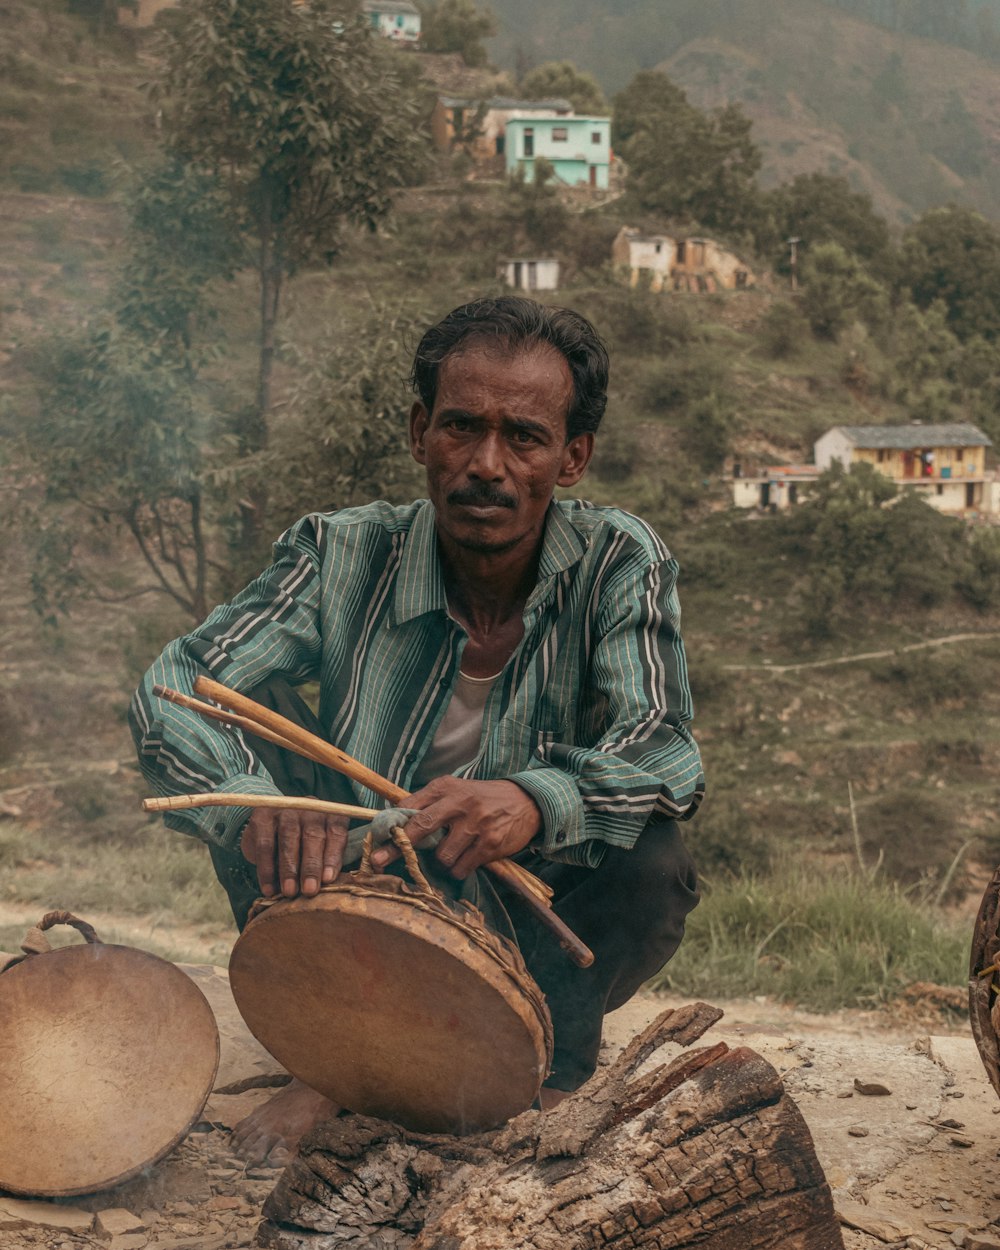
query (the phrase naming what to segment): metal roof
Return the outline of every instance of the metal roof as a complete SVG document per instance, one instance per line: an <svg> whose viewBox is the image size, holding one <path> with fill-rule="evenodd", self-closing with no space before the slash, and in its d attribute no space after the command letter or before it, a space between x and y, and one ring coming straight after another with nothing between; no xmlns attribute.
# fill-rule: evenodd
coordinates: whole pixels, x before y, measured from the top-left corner
<svg viewBox="0 0 1000 1250"><path fill-rule="evenodd" d="M471 107L483 104L492 109L546 109L572 112L573 106L570 101L560 98L528 100L497 96L484 99L455 97L443 95L438 98L444 107Z"/></svg>
<svg viewBox="0 0 1000 1250"><path fill-rule="evenodd" d="M362 10L367 13L399 13L413 15L419 15L419 8L408 0L362 0Z"/></svg>
<svg viewBox="0 0 1000 1250"><path fill-rule="evenodd" d="M834 426L857 447L904 449L951 446L992 446L992 441L976 427L968 423L936 424L911 423L902 425Z"/></svg>

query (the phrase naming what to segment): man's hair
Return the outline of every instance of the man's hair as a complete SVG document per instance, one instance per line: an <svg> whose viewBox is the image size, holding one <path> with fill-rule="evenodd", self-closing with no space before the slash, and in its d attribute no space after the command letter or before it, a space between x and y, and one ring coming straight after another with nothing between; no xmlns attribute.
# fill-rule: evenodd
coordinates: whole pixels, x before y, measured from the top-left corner
<svg viewBox="0 0 1000 1250"><path fill-rule="evenodd" d="M429 414L434 410L440 368L448 357L476 344L493 345L507 355L530 350L540 345L549 345L564 357L572 375L573 393L567 414L567 439L597 430L606 408L609 364L607 349L588 319L568 308L548 307L525 298L506 296L478 299L457 308L425 332L417 348L409 381Z"/></svg>

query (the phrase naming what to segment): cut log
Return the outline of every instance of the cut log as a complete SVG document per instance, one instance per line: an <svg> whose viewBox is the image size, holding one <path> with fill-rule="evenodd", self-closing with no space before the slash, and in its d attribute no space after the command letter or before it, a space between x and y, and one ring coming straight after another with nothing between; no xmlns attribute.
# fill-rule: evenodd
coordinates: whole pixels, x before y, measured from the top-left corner
<svg viewBox="0 0 1000 1250"><path fill-rule="evenodd" d="M998 866L987 886L982 899L973 933L970 960L969 991L969 1009L971 1029L989 1079L996 1092L1000 1095L1000 997L997 990L1000 982L1000 870Z"/></svg>
<svg viewBox="0 0 1000 1250"><path fill-rule="evenodd" d="M807 1126L773 1067L751 1050L718 1044L680 1053L670 1062L651 1067L646 1061L667 1041L689 1046L722 1016L717 1008L696 1004L664 1013L628 1046L616 1062L549 1113L528 1111L499 1130L466 1138L420 1135L368 1117L348 1116L325 1122L308 1137L266 1203L255 1246L269 1250L635 1250L687 1250L844 1250L832 1198Z"/></svg>

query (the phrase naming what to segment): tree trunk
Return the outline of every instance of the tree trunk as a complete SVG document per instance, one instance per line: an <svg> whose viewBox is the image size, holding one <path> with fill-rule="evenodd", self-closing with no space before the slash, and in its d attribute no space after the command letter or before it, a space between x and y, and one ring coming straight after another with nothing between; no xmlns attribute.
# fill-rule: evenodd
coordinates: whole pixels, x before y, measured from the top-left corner
<svg viewBox="0 0 1000 1250"><path fill-rule="evenodd" d="M720 1044L680 1054L670 1063L640 1070L646 1059L666 1041L688 1046L722 1015L718 1009L698 1004L663 1013L612 1065L548 1114L529 1110L498 1131L465 1138L419 1135L361 1115L330 1120L311 1134L266 1203L256 1245L271 1250L513 1250L636 1250L639 1246L667 1250L844 1250L829 1188L816 1156L809 1130L772 1066L752 1051Z"/></svg>

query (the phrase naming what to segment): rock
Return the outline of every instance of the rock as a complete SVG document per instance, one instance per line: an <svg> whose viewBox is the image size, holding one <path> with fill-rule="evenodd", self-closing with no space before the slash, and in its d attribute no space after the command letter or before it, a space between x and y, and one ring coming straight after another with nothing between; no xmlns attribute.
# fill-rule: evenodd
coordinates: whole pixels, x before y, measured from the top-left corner
<svg viewBox="0 0 1000 1250"><path fill-rule="evenodd" d="M847 1131L850 1136L859 1138L863 1138L869 1136L869 1130L866 1126L859 1124L853 1124L848 1127Z"/></svg>
<svg viewBox="0 0 1000 1250"><path fill-rule="evenodd" d="M962 1244L963 1250L1000 1250L1000 1240L977 1233L967 1233Z"/></svg>
<svg viewBox="0 0 1000 1250"><path fill-rule="evenodd" d="M137 1234L125 1234L112 1237L110 1244L109 1250L141 1250L148 1245L148 1238L144 1232Z"/></svg>
<svg viewBox="0 0 1000 1250"><path fill-rule="evenodd" d="M221 1196L216 1196L211 1199L205 1204L208 1211L216 1211L235 1210L244 1205L241 1199L235 1197Z"/></svg>
<svg viewBox="0 0 1000 1250"><path fill-rule="evenodd" d="M0 1229L35 1228L44 1228L75 1233L87 1233L93 1224L93 1214L78 1207L58 1205L48 1202L0 1196Z"/></svg>
<svg viewBox="0 0 1000 1250"><path fill-rule="evenodd" d="M896 1218L874 1206L868 1206L837 1195L835 1199L835 1210L838 1218L842 1224L866 1233L885 1242L900 1242L917 1235L912 1227L900 1223Z"/></svg>
<svg viewBox="0 0 1000 1250"><path fill-rule="evenodd" d="M864 1096L887 1096L891 1094L891 1090L886 1086L882 1084L874 1082L862 1082L855 1077L853 1084L855 1091Z"/></svg>
<svg viewBox="0 0 1000 1250"><path fill-rule="evenodd" d="M966 1149L974 1147L974 1141L968 1137L956 1134L952 1134L949 1139L950 1144L956 1147Z"/></svg>
<svg viewBox="0 0 1000 1250"><path fill-rule="evenodd" d="M124 1208L110 1208L96 1213L94 1217L94 1233L103 1240L109 1240L124 1235L145 1233L145 1226L141 1218Z"/></svg>

